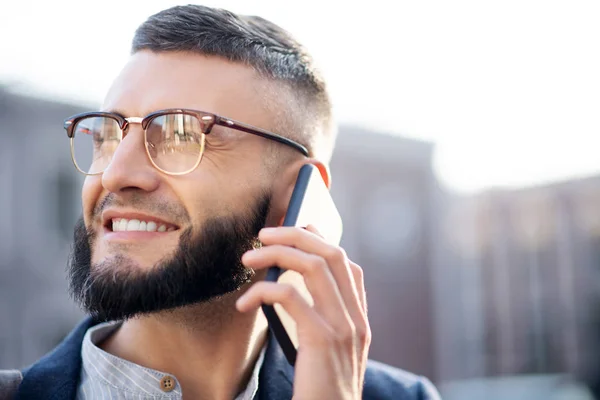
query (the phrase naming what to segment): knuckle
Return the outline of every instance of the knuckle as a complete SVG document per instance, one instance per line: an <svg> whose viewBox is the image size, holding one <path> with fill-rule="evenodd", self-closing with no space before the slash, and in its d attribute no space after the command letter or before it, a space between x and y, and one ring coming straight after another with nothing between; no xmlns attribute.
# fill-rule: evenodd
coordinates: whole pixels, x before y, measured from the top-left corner
<svg viewBox="0 0 600 400"><path fill-rule="evenodd" d="M281 284L281 293L282 301L289 302L289 301L293 301L298 295L296 288L289 284Z"/></svg>
<svg viewBox="0 0 600 400"><path fill-rule="evenodd" d="M356 339L352 331L353 330L348 329L348 330L343 331L338 338L338 342L344 347L354 347L355 341Z"/></svg>
<svg viewBox="0 0 600 400"><path fill-rule="evenodd" d="M369 325L362 325L364 326L357 327L356 330L356 335L360 343L369 344L370 344L371 340L371 331Z"/></svg>
<svg viewBox="0 0 600 400"><path fill-rule="evenodd" d="M358 339L362 341L365 338L366 334L366 329L363 327L359 327L358 325L355 329L355 334Z"/></svg>
<svg viewBox="0 0 600 400"><path fill-rule="evenodd" d="M364 338L364 342L366 345L370 345L372 341L372 332L370 327L368 326L366 330L365 336Z"/></svg>
<svg viewBox="0 0 600 400"><path fill-rule="evenodd" d="M324 259L318 256L314 256L310 257L307 263L307 268L308 272L313 274L326 268L326 263Z"/></svg>
<svg viewBox="0 0 600 400"><path fill-rule="evenodd" d="M342 261L347 259L347 255L345 251L342 247L336 246L331 246L328 251L327 258L331 260Z"/></svg>
<svg viewBox="0 0 600 400"><path fill-rule="evenodd" d="M360 279L362 281L364 278L364 270L358 265L354 263L351 263L351 268L356 278Z"/></svg>
<svg viewBox="0 0 600 400"><path fill-rule="evenodd" d="M353 345L355 341L356 335L356 328L351 321L347 321L347 322L344 326L339 328L335 330L335 337L336 341L344 346Z"/></svg>

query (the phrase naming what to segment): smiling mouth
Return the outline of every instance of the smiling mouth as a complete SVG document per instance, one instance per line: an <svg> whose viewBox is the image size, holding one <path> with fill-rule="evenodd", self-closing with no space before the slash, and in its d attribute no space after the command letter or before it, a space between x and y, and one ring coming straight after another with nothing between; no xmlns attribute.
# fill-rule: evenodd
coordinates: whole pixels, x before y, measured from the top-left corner
<svg viewBox="0 0 600 400"><path fill-rule="evenodd" d="M161 222L149 220L131 219L121 218L114 218L109 220L105 226L106 229L113 232L171 232L177 230L177 226Z"/></svg>

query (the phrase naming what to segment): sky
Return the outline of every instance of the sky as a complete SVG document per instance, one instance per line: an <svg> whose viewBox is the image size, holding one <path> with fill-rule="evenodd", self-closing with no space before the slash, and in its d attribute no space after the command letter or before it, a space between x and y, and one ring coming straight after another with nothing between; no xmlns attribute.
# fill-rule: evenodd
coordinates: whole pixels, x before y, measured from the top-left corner
<svg viewBox="0 0 600 400"><path fill-rule="evenodd" d="M201 3L245 14L259 15L271 20L294 34L312 53L328 81L338 120L385 132L433 142L435 146L434 169L442 184L457 192L470 193L493 187L519 187L600 174L600 2L571 0L439 1L371 0L367 2L319 0L287 1L221 0ZM0 2L0 81L15 90L60 100L82 102L92 108L98 108L112 80L127 60L130 42L136 27L150 15L180 2L161 0L127 1L6 1Z"/></svg>

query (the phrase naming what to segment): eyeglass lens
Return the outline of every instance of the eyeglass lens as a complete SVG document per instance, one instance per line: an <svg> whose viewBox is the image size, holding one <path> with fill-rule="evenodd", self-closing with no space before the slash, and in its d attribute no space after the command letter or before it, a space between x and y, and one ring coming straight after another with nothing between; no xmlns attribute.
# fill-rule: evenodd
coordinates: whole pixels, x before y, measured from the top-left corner
<svg viewBox="0 0 600 400"><path fill-rule="evenodd" d="M182 173L187 172L196 167L202 155L204 143L204 135L201 128L200 122L195 116L181 113L175 113L157 116L148 123L145 134L146 140L145 144L149 157L155 166L168 173ZM73 143L73 158L78 169L87 174L95 174L103 172L109 165L123 136L117 120L107 117L94 116L85 118L77 122L74 128Z"/></svg>

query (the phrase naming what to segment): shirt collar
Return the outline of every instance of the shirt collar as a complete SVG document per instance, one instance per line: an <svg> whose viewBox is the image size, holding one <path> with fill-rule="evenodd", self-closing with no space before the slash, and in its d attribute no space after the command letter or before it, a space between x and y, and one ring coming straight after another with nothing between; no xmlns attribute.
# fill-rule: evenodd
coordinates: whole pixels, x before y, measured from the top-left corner
<svg viewBox="0 0 600 400"><path fill-rule="evenodd" d="M121 326L122 322L107 322L89 328L85 335L81 349L82 366L90 379L107 384L114 389L128 393L138 394L142 396L161 396L165 398L180 399L182 395L181 386L174 375L144 367L120 358L106 352L97 346L101 342L113 333ZM247 386L234 400L252 400L258 391L260 369L264 361L266 346L264 346L260 353ZM87 384L83 380L82 385Z"/></svg>

